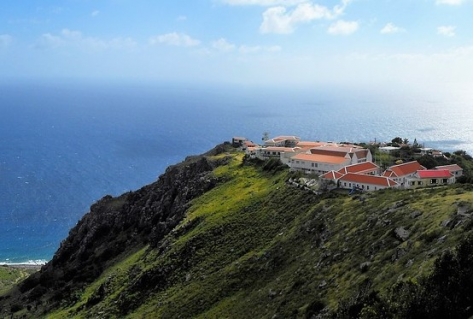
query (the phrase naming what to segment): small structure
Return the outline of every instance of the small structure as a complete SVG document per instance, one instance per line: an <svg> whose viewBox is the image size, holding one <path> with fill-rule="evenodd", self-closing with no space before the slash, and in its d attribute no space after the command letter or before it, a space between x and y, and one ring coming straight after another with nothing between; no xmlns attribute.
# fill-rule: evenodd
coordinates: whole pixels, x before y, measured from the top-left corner
<svg viewBox="0 0 474 319"><path fill-rule="evenodd" d="M377 176L364 174L348 173L341 177L338 182L340 188L349 189L357 189L365 191L374 191L387 188L392 188L401 187L398 183L389 178L381 176Z"/></svg>
<svg viewBox="0 0 474 319"><path fill-rule="evenodd" d="M308 173L319 174L317 175L323 174L332 170L336 171L342 168L347 165L351 165L350 158L345 158L344 154L337 154L339 155L329 154L325 155L321 154L301 153L292 156L289 165L292 170L301 171Z"/></svg>
<svg viewBox="0 0 474 319"><path fill-rule="evenodd" d="M449 170L454 177L457 178L463 175L463 170L459 165L455 164L452 164L450 165L437 166L433 169L441 170L445 170L445 169Z"/></svg>
<svg viewBox="0 0 474 319"><path fill-rule="evenodd" d="M307 173L322 174L326 173L332 170L337 171L349 165L366 162L372 162L372 156L369 150L361 147L347 146L341 146L337 144L333 144L330 146L323 146L312 148L308 151L304 153L300 153L293 156L288 164L292 170L302 171Z"/></svg>
<svg viewBox="0 0 474 319"><path fill-rule="evenodd" d="M428 148L422 147L424 148L420 148L420 154L423 155L431 155L431 153L433 150L432 148Z"/></svg>
<svg viewBox="0 0 474 319"><path fill-rule="evenodd" d="M374 163L372 162L362 162L364 163L359 163L346 166L337 171L342 174L353 173L363 174L376 175L380 175L380 167Z"/></svg>
<svg viewBox="0 0 474 319"><path fill-rule="evenodd" d="M300 138L296 136L278 136L264 141L264 146L269 147L273 146L276 147L295 147L296 145L300 140Z"/></svg>
<svg viewBox="0 0 474 319"><path fill-rule="evenodd" d="M330 142L311 141L299 141L296 145L296 147L300 147L303 150L307 151L313 148L317 148L317 147L334 145L334 143Z"/></svg>
<svg viewBox="0 0 474 319"><path fill-rule="evenodd" d="M247 138L243 137L237 137L237 136L232 138L232 145L235 147L241 147L244 143L245 142L247 141Z"/></svg>
<svg viewBox="0 0 474 319"><path fill-rule="evenodd" d="M337 171L332 170L328 172L319 176L321 180L330 181L334 182L336 184L339 179L345 175Z"/></svg>
<svg viewBox="0 0 474 319"><path fill-rule="evenodd" d="M383 147L379 147L379 151L385 153L389 153L400 149L400 147L389 146L385 146Z"/></svg>
<svg viewBox="0 0 474 319"><path fill-rule="evenodd" d="M267 160L271 158L278 158L284 164L289 165L290 158L296 154L296 153L301 152L301 149L297 147L262 147L258 148L255 148L255 153L256 157L262 160Z"/></svg>
<svg viewBox="0 0 474 319"><path fill-rule="evenodd" d="M412 161L410 162L404 163L396 165L391 166L385 170L382 176L389 178L393 180L402 186L408 187L407 178L414 176L415 173L420 170L424 170L427 169L416 161Z"/></svg>
<svg viewBox="0 0 474 319"><path fill-rule="evenodd" d="M455 182L455 178L448 169L432 169L430 170L420 170L415 173L414 176L408 178L407 181L408 187L413 188L423 187L430 186L438 186L452 184Z"/></svg>

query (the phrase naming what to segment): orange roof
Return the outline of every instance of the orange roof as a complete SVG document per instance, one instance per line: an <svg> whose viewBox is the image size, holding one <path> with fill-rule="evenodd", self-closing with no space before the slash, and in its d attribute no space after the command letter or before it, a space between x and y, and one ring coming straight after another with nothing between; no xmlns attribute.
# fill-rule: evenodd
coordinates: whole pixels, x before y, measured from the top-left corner
<svg viewBox="0 0 474 319"><path fill-rule="evenodd" d="M333 170L330 171L320 176L320 178L325 179L337 180L343 176L344 175L340 173Z"/></svg>
<svg viewBox="0 0 474 319"><path fill-rule="evenodd" d="M311 150L310 148L310 153L313 154L323 155L332 156L345 157L347 154L347 152L338 150L333 151L329 150L322 149L318 148L312 148Z"/></svg>
<svg viewBox="0 0 474 319"><path fill-rule="evenodd" d="M282 147L274 146L272 146L268 147L262 148L262 150L272 151L283 152L294 152L299 149L298 148Z"/></svg>
<svg viewBox="0 0 474 319"><path fill-rule="evenodd" d="M368 153L368 149L359 148L344 146L323 146L319 147L311 148L310 151L312 154L331 155L345 156L348 154L355 153L360 157L366 157Z"/></svg>
<svg viewBox="0 0 474 319"><path fill-rule="evenodd" d="M344 145L342 146L338 144L329 144L331 145L327 145L316 148L316 149L343 152L349 153L363 150L367 150L359 146L348 145Z"/></svg>
<svg viewBox="0 0 474 319"><path fill-rule="evenodd" d="M292 140L299 140L300 138L296 136L279 136L272 138L267 141L272 141L277 142L275 141Z"/></svg>
<svg viewBox="0 0 474 319"><path fill-rule="evenodd" d="M452 172L457 171L463 170L459 165L455 164L453 164L449 165L437 166L433 169L441 170L446 169Z"/></svg>
<svg viewBox="0 0 474 319"><path fill-rule="evenodd" d="M407 175L412 174L419 170L425 170L426 168L421 165L416 161L411 161L413 162L402 163L404 164L395 165L390 167L384 172L383 176L399 177Z"/></svg>
<svg viewBox="0 0 474 319"><path fill-rule="evenodd" d="M389 178L381 176L368 175L364 174L349 173L340 178L341 181L346 181L364 184L377 185L381 186L392 187L397 185L399 184Z"/></svg>
<svg viewBox="0 0 474 319"><path fill-rule="evenodd" d="M326 145L326 143L322 142L303 141L299 141L296 145L297 147L306 148L320 147L321 146Z"/></svg>
<svg viewBox="0 0 474 319"><path fill-rule="evenodd" d="M445 169L443 170L434 169L430 170L423 170L417 171L417 175L421 178L449 178L453 176L449 170Z"/></svg>
<svg viewBox="0 0 474 319"><path fill-rule="evenodd" d="M378 170L379 168L375 163L371 162L362 162L364 163L359 163L350 165L340 169L340 170L337 171L342 174L353 173L369 173Z"/></svg>
<svg viewBox="0 0 474 319"><path fill-rule="evenodd" d="M331 155L312 154L304 153L300 153L292 157L292 159L299 160L314 162L323 163L337 164L341 164L347 161L344 157Z"/></svg>

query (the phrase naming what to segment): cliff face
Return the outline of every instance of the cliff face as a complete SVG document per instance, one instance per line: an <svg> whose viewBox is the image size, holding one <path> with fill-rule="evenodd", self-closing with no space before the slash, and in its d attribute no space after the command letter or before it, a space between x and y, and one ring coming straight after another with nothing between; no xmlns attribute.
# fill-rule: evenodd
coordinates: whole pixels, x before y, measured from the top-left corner
<svg viewBox="0 0 474 319"><path fill-rule="evenodd" d="M146 245L154 246L176 226L184 217L190 201L214 187L219 180L210 174L218 165L224 165L227 161L225 157L218 160L211 160L208 156L214 156L226 151L229 145L223 144L202 155L189 157L182 163L169 167L157 181L138 190L124 194L118 197L106 196L91 206L90 210L71 231L51 260L40 271L23 282L19 287L21 295L17 303L47 306L46 310L68 302L75 302L71 293L93 281L112 263L123 253L129 253Z"/></svg>
<svg viewBox="0 0 474 319"><path fill-rule="evenodd" d="M43 269L0 298L0 317L31 318L293 318L465 318L472 314L472 185L460 185L412 190L385 190L348 196L347 192L328 192L319 196L288 183L301 177L276 161L252 161L226 143L201 156L189 157L182 163L170 167L155 183L117 197L107 196L92 206L90 212L74 227L53 258Z"/></svg>

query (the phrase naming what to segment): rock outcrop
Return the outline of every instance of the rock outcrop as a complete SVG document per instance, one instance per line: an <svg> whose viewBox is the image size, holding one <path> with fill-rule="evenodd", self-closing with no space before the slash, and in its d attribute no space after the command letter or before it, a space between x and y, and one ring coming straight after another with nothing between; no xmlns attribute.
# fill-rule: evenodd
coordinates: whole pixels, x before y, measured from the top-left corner
<svg viewBox="0 0 474 319"><path fill-rule="evenodd" d="M212 159L211 156L225 152L230 145L225 143L202 155L188 157L182 163L168 167L165 173L160 176L157 181L136 191L126 193L118 197L106 196L91 206L90 210L71 231L51 260L37 273L29 278L18 287L23 296L20 302L26 304L43 299L43 307L45 303L53 307L68 300L74 303L74 296L68 294L72 291L93 281L115 260L123 253L149 245L154 247L165 236L184 218L190 201L211 189L220 181L210 173L215 167L226 164L227 158Z"/></svg>

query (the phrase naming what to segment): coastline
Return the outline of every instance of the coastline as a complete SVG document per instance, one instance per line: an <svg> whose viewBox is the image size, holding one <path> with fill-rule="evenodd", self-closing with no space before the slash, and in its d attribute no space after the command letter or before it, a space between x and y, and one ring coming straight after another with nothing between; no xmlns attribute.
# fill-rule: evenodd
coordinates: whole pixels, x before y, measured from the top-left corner
<svg viewBox="0 0 474 319"><path fill-rule="evenodd" d="M22 262L16 263L0 263L0 267L11 268L26 270L34 270L38 271L48 262L44 261L39 261L37 262L28 262L20 263Z"/></svg>

